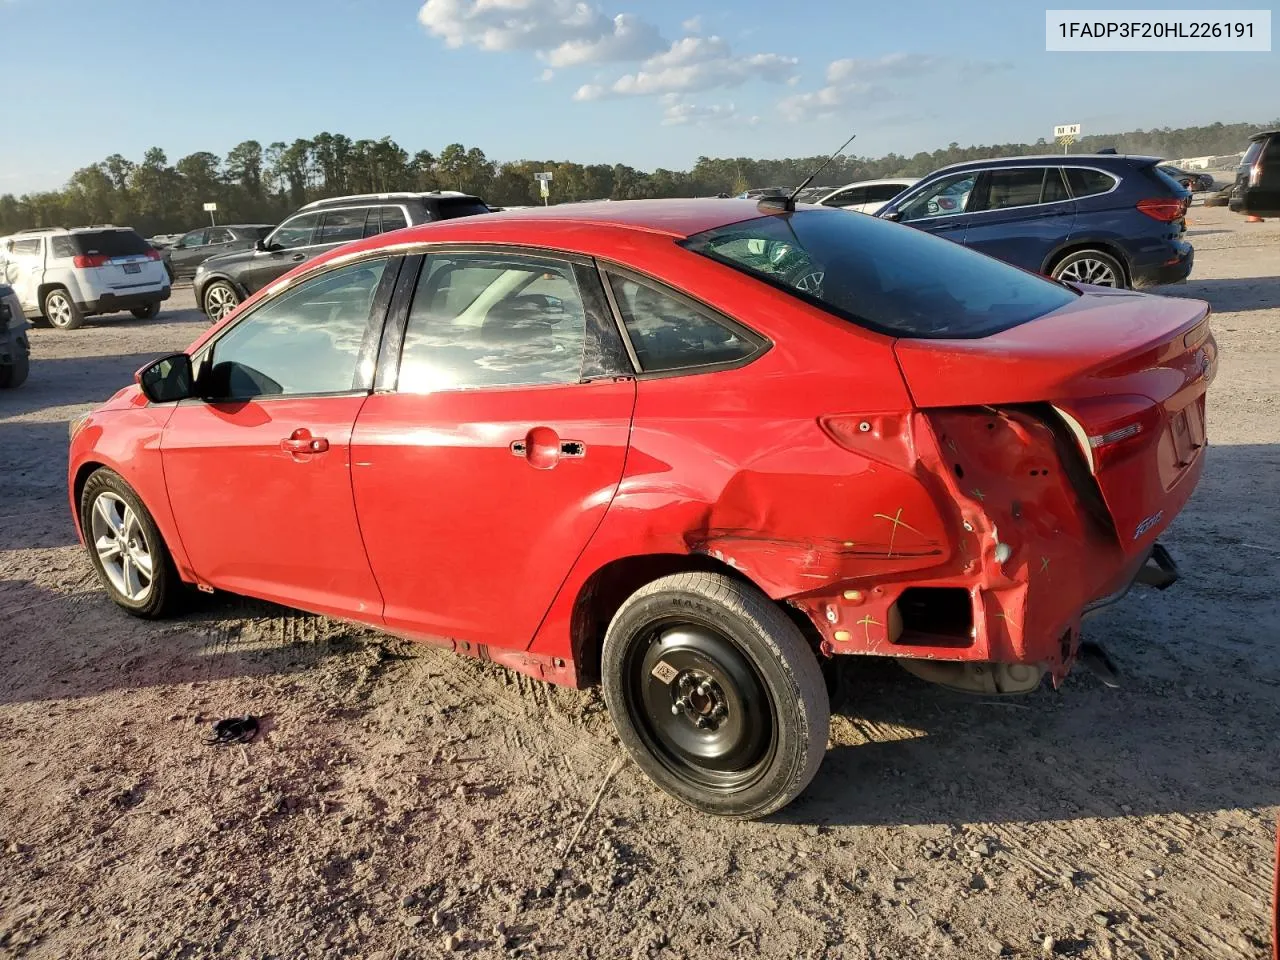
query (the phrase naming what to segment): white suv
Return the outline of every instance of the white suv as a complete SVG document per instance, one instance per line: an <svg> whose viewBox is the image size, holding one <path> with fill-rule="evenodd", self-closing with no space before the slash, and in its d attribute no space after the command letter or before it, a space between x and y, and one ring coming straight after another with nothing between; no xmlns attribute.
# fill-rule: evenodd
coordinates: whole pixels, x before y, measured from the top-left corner
<svg viewBox="0 0 1280 960"><path fill-rule="evenodd" d="M130 228L94 227L71 229L55 228L24 231L0 240L0 282L12 285L25 315L33 320L43 316L50 324L61 329L76 329L90 315L129 310L141 320L157 316L162 302L170 297L170 282L160 254Z"/></svg>

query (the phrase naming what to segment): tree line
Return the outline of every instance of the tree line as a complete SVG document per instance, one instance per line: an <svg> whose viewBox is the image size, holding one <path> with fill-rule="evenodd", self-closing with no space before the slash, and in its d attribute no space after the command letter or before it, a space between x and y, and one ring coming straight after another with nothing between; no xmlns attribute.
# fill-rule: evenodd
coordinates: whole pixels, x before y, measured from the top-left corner
<svg viewBox="0 0 1280 960"><path fill-rule="evenodd" d="M131 226L145 235L189 230L204 222L203 203L217 202L219 221L275 223L308 201L347 194L444 189L467 191L502 206L541 203L534 173L552 171L551 202L735 194L752 187L796 185L827 158L807 157L772 160L699 157L691 170L640 170L624 164L589 164L545 160L491 161L480 148L453 143L436 154L424 149L411 155L389 137L356 140L327 132L288 144L244 141L223 157L203 150L170 163L163 149L152 146L137 163L118 154L76 171L62 190L0 196L0 235L31 227L111 223ZM1084 154L1113 146L1118 152L1175 158L1239 152L1253 132L1280 127L1280 120L1261 125L1241 123L1133 131L1084 137L1070 150ZM894 176L921 176L945 164L989 157L1054 152L1060 148L1041 139L1034 142L948 147L909 156L892 153L881 157L843 156L828 166L815 186Z"/></svg>

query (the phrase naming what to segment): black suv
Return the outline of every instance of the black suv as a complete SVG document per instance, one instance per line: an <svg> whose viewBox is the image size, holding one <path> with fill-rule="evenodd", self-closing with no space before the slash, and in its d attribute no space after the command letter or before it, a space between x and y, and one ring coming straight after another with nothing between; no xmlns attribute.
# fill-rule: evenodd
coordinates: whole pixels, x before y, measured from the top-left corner
<svg viewBox="0 0 1280 960"><path fill-rule="evenodd" d="M255 244L254 249L210 258L199 265L193 280L194 293L201 310L214 322L223 318L241 302L303 262L342 244L413 225L492 212L478 197L450 191L435 191L426 193L394 193L331 198L307 204Z"/></svg>
<svg viewBox="0 0 1280 960"><path fill-rule="evenodd" d="M187 232L176 242L162 249L165 264L171 280L191 279L201 263L212 257L243 250L253 249L257 241L266 237L272 230L272 224L229 224L201 228Z"/></svg>
<svg viewBox="0 0 1280 960"><path fill-rule="evenodd" d="M1280 217L1280 129L1253 135L1236 174L1235 188L1228 207L1233 211L1261 217Z"/></svg>

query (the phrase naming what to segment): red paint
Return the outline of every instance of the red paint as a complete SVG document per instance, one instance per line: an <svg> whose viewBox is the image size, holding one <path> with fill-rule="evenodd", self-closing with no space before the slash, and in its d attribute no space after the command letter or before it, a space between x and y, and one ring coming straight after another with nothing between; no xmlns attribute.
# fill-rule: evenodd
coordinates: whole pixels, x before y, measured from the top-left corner
<svg viewBox="0 0 1280 960"><path fill-rule="evenodd" d="M583 612L603 569L656 557L728 567L811 617L827 652L1041 664L1060 679L1071 666L1085 605L1124 586L1190 495L1203 466L1205 392L1217 366L1203 302L1093 291L1059 312L979 341L896 340L863 330L736 271L683 250L672 239L758 214L751 201L677 201L582 205L450 221L350 244L281 282L363 249L420 250L430 242L500 243L589 255L650 274L744 323L771 341L769 349L743 368L702 374L546 387L285 400L225 406L149 407L131 387L94 414L72 444L70 474L100 462L120 471L153 511L185 579L370 623L562 683L580 683L595 665L574 663L595 641ZM894 605L909 587L958 587L971 615L963 632L909 629L891 638ZM563 455L568 441L582 444L583 456ZM224 322L271 294L264 290Z"/></svg>

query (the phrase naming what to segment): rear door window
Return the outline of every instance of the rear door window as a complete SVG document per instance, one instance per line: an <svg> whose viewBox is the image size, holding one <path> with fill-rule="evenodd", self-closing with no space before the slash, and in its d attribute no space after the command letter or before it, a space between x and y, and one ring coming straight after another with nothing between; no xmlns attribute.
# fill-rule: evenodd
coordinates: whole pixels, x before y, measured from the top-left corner
<svg viewBox="0 0 1280 960"><path fill-rule="evenodd" d="M369 212L367 208L352 208L354 209L334 210L323 213L315 242L319 244L345 243L361 238L364 234L366 217Z"/></svg>
<svg viewBox="0 0 1280 960"><path fill-rule="evenodd" d="M387 232L407 227L408 223L403 209L397 206L381 207L381 232ZM481 212L488 212L487 209Z"/></svg>
<svg viewBox="0 0 1280 960"><path fill-rule="evenodd" d="M482 214L490 212L489 207L477 199L469 197L460 197L458 198L444 198L434 201L435 209L432 215L432 220L449 219Z"/></svg>
<svg viewBox="0 0 1280 960"><path fill-rule="evenodd" d="M856 188L840 192L825 201L825 205L840 208L867 202L867 188Z"/></svg>
<svg viewBox="0 0 1280 960"><path fill-rule="evenodd" d="M573 265L556 259L512 254L438 254L427 257L407 322L397 389L411 394L449 390L577 383L582 378L586 337L586 312Z"/></svg>
<svg viewBox="0 0 1280 960"><path fill-rule="evenodd" d="M905 221L927 219L964 213L978 177L978 171L970 171L943 177L927 186L900 208L900 220Z"/></svg>
<svg viewBox="0 0 1280 960"><path fill-rule="evenodd" d="M885 184L881 185L876 185L866 188L866 202L886 202L893 199L900 194L906 189L905 185L899 184Z"/></svg>
<svg viewBox="0 0 1280 960"><path fill-rule="evenodd" d="M976 209L985 210L996 210L1037 205L1040 201L1045 172L1044 168L1013 168L995 169L988 172L986 177L982 200Z"/></svg>

